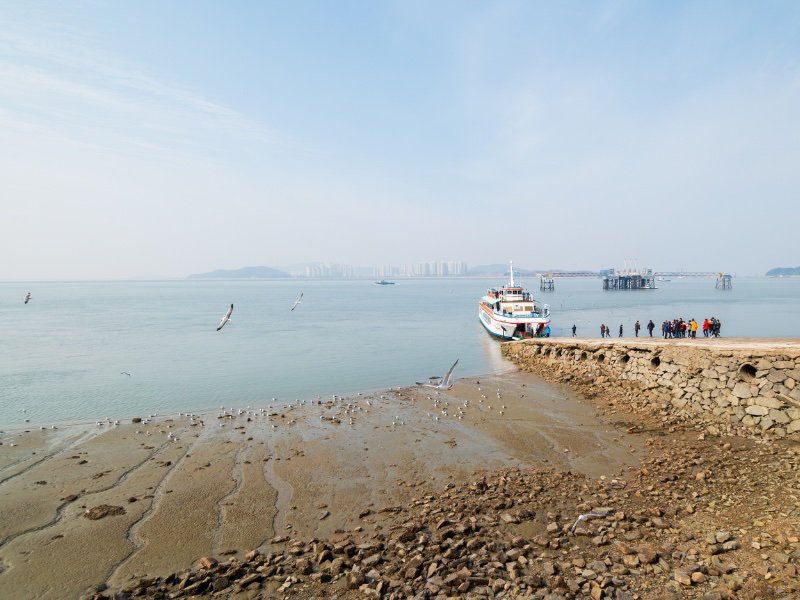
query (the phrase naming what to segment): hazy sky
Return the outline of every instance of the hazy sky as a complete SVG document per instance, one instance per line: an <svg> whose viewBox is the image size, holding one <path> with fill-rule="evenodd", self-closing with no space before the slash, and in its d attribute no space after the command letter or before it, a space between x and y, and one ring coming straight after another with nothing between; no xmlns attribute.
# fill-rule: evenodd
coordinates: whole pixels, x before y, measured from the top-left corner
<svg viewBox="0 0 800 600"><path fill-rule="evenodd" d="M287 2L113 1L53 2L5 1L0 4L0 270L1 280L172 277L220 268L316 261L371 264L459 258L471 265L508 261L529 268L603 268L634 258L644 267L762 273L771 267L800 265L800 6L798 2L513 2L509 1Z"/></svg>

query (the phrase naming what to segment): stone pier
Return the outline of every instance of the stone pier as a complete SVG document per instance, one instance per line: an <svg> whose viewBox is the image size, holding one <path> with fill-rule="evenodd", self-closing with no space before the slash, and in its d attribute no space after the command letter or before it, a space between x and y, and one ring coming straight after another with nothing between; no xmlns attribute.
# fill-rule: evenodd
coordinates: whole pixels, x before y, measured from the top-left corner
<svg viewBox="0 0 800 600"><path fill-rule="evenodd" d="M800 438L800 340L726 339L625 339L603 340L550 338L503 343L502 353L524 370L553 375L555 379L573 379L577 376L584 383L611 383L625 381L639 388L643 397L649 399L661 411L665 406L689 419L701 417L703 421L716 422L720 428L733 433L757 433L768 436Z"/></svg>

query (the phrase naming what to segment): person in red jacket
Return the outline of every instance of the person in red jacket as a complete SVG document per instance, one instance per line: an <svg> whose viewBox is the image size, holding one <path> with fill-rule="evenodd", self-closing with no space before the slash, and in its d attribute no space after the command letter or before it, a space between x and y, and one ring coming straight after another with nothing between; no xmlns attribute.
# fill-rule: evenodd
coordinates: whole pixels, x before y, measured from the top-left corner
<svg viewBox="0 0 800 600"><path fill-rule="evenodd" d="M708 337L709 333L709 328L710 326L708 318L705 318L703 322L702 327L704 337Z"/></svg>

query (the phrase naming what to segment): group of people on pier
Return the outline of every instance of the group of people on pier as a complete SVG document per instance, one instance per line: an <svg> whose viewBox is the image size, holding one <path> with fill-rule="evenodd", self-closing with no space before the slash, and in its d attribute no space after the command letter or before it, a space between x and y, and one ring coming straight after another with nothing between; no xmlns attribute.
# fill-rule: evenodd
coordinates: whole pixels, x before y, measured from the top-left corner
<svg viewBox="0 0 800 600"><path fill-rule="evenodd" d="M704 337L720 337L721 322L714 317L706 318L701 325L693 318L686 322L683 318L664 321L661 326L662 335L664 339L681 338L696 338L698 330L702 331ZM601 323L600 328L601 338L611 337L611 330L609 326ZM650 319L646 326L649 336L653 338L653 332L656 326ZM642 327L638 319L634 325L634 335L638 338ZM624 326L620 323L618 331L618 337L624 337ZM577 337L577 326L573 323L572 330L572 337Z"/></svg>
<svg viewBox="0 0 800 600"><path fill-rule="evenodd" d="M695 319L691 319L687 322L682 318L675 319L671 321L667 320L662 324L662 334L665 339L676 338L686 338L684 337L696 338L698 329L702 331L704 337L720 337L721 322L714 317L706 318L700 326Z"/></svg>

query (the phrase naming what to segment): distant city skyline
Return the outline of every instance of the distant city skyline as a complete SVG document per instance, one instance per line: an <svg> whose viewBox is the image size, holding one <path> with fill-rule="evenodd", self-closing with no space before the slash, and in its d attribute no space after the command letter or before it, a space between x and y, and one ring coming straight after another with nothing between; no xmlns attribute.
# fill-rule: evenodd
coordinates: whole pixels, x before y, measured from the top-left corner
<svg viewBox="0 0 800 600"><path fill-rule="evenodd" d="M456 260L443 261L439 260L412 264L390 265L372 265L316 262L304 264L300 263L283 266L252 265L236 269L218 271L190 275L191 278L206 277L244 278L286 276L301 278L347 279L380 278L421 278L505 276L509 274L509 263L497 263L486 265L477 265L471 269L464 261ZM610 267L595 270L583 269L567 269L517 264L514 268L516 276L531 276L576 277L584 276L597 277L609 274L635 274L659 275L716 276L719 272L701 272L697 270L655 269L639 266L635 263L627 261L623 267ZM253 273L264 268L270 271L264 275Z"/></svg>
<svg viewBox="0 0 800 600"><path fill-rule="evenodd" d="M632 2L461 2L457 0L386 2L196 2L192 0L113 2L7 0L0 4L0 251L1 281L170 278L216 269L322 261L329 264L419 265L434 257L456 257L470 265L500 263L594 270L622 266L626 257L636 256L642 266L755 274L799 264L796 197L800 184L800 3L784 1Z"/></svg>

